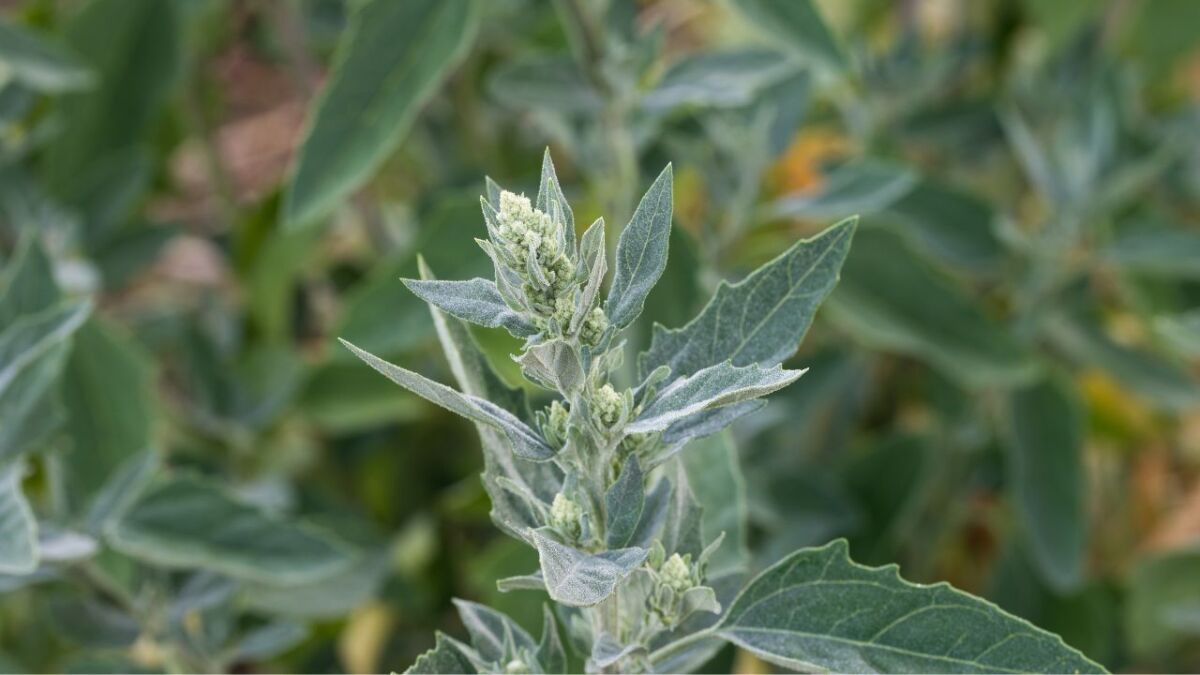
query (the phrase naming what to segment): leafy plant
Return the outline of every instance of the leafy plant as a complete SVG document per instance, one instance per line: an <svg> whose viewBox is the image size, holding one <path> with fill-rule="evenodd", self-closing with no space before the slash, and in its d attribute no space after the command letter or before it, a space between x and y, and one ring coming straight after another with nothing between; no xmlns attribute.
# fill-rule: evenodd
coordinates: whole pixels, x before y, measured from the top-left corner
<svg viewBox="0 0 1200 675"><path fill-rule="evenodd" d="M795 552L751 580L731 599L734 579L709 575L709 562L724 543L725 532L705 540L701 527L703 513L677 457L692 441L720 432L737 418L762 408L761 398L795 382L805 371L782 369L837 280L857 222L852 217L794 246L735 285L722 285L701 314L679 330L657 327L628 387L617 384L626 349L620 333L636 319L667 264L672 212L672 169L668 165L645 194L615 246L615 268L606 298L599 300L607 270L604 221L595 221L576 244L575 222L546 150L536 201L504 190L490 180L482 205L488 239L476 241L494 263L494 280L441 281L423 266L421 279L404 283L429 304L461 392L343 343L362 360L403 388L477 423L487 461L483 479L492 500L492 518L498 527L538 551L539 571L498 581L501 590L544 589L557 607L547 613L540 643L505 615L474 603L457 602L471 644L445 636L407 672L559 672L569 664L558 623L591 672L679 672L701 666L724 639L787 668L842 671L1011 671L1078 672L1103 670L1057 637L944 584L926 587L905 583L894 568L870 569L851 562L845 541ZM500 384L462 322L505 329L525 342L513 357L528 380L551 393L551 402L531 416L523 395Z"/></svg>

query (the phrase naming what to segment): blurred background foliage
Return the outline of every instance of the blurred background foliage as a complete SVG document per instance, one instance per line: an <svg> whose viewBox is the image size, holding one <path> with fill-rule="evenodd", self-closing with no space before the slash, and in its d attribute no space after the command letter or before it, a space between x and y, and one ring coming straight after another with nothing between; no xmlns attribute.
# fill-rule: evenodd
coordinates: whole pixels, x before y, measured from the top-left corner
<svg viewBox="0 0 1200 675"><path fill-rule="evenodd" d="M535 191L541 150L549 145L579 221L622 225L654 171L672 160L677 175L670 265L644 316L679 326L716 288L843 215L864 216L841 281L793 362L812 371L730 435L688 450L687 467L709 507L705 522L745 542L760 566L795 548L848 536L857 561L898 564L913 581L949 580L1055 632L1112 670L1200 670L1200 31L1196 0L726 0L87 0L4 1L0 53L0 549L0 671L201 670L326 672L402 669L432 643L435 628L460 634L451 596L491 603L537 632L542 596L497 593L494 580L532 568L531 553L489 524L477 440L470 426L390 385L336 346L335 336L448 382L426 308L397 281L415 275L418 251L444 279L486 274L478 199L486 174L507 187ZM518 382L508 335L482 329L476 334L504 376ZM754 672L765 667L728 648L709 667ZM338 572L289 567L288 547L300 547ZM209 537L222 519L245 525L246 541ZM114 525L148 480L157 487ZM35 554L18 546L37 519ZM50 325L32 348L27 331Z"/></svg>

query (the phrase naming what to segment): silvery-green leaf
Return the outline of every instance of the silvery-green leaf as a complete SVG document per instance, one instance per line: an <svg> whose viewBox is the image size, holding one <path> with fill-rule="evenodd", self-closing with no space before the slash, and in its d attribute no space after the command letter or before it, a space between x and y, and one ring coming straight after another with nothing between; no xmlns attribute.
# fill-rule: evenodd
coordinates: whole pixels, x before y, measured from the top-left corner
<svg viewBox="0 0 1200 675"><path fill-rule="evenodd" d="M343 570L302 585L281 585L268 582L240 582L238 604L261 613L287 616L301 619L330 620L344 616L376 597L390 570L390 558L380 552L369 552L360 556Z"/></svg>
<svg viewBox="0 0 1200 675"><path fill-rule="evenodd" d="M531 653L537 650L537 644L529 634L509 617L495 610L480 604L454 598L453 602L463 623L471 637L472 645L482 659L491 662L498 662L512 653L513 649L526 651Z"/></svg>
<svg viewBox="0 0 1200 675"><path fill-rule="evenodd" d="M617 479L605 494L606 532L606 547L611 548L620 548L630 545L642 516L645 498L644 477L636 455L631 453L625 462Z"/></svg>
<svg viewBox="0 0 1200 675"><path fill-rule="evenodd" d="M8 21L2 21L0 25L0 61L11 78L37 91L51 93L87 88L94 83L93 75L76 57L52 42L35 33Z"/></svg>
<svg viewBox="0 0 1200 675"><path fill-rule="evenodd" d="M575 224L572 210L563 193L557 177L548 147L544 152L539 188L535 203L536 208L551 216L554 222L564 225L559 230L562 236L560 243L563 250L574 259L575 253Z"/></svg>
<svg viewBox="0 0 1200 675"><path fill-rule="evenodd" d="M774 216L784 217L826 218L843 216L848 213L869 214L878 212L890 206L913 189L918 181L918 175L910 168L891 162L874 159L864 159L840 165L824 176L816 190L802 194L785 196L776 201L771 209Z"/></svg>
<svg viewBox="0 0 1200 675"><path fill-rule="evenodd" d="M358 3L340 42L329 81L313 109L307 132L285 197L284 222L291 228L310 226L331 212L342 199L363 184L402 140L423 106L455 63L464 56L476 32L479 6L473 1L444 3L437 0L415 0L397 3L385 0Z"/></svg>
<svg viewBox="0 0 1200 675"><path fill-rule="evenodd" d="M666 553L690 554L695 559L700 555L704 548L702 529L703 508L695 497L685 468L681 462L677 461L667 466L666 476L670 478L672 488L667 504L664 524L659 537Z"/></svg>
<svg viewBox="0 0 1200 675"><path fill-rule="evenodd" d="M0 469L0 574L22 575L31 573L37 568L39 557L38 546L37 523L31 508L21 489L24 467L21 463L16 463Z"/></svg>
<svg viewBox="0 0 1200 675"><path fill-rule="evenodd" d="M497 478L503 476L526 487L548 503L561 489L562 475L552 463L527 461L515 456L509 449L504 435L492 426L477 423L476 427L481 439L485 466L483 481L492 503L491 518L500 528L519 539L527 539L527 531L542 524L523 504L498 485ZM434 307L429 308L444 353L457 382L465 393L500 404L511 413L528 416L524 395L520 390L509 388L495 373L464 322L448 316ZM433 279L433 275L422 259L419 264L421 279Z"/></svg>
<svg viewBox="0 0 1200 675"><path fill-rule="evenodd" d="M605 245L605 230L603 218L598 218L585 232L581 239L579 256L582 271L588 275L579 292L576 309L569 326L571 333L576 333L595 303L607 271L607 261Z"/></svg>
<svg viewBox="0 0 1200 675"><path fill-rule="evenodd" d="M129 458L115 470L93 498L87 508L85 519L85 527L88 532L99 534L112 522L120 517L147 485L154 474L159 469L160 459L157 451L149 449Z"/></svg>
<svg viewBox="0 0 1200 675"><path fill-rule="evenodd" d="M417 658L413 665L405 671L405 675L440 675L473 674L477 672L473 662L479 659L469 657L465 652L468 648L438 631L435 638L435 646Z"/></svg>
<svg viewBox="0 0 1200 675"><path fill-rule="evenodd" d="M557 602L570 606L583 607L597 604L609 596L619 582L640 565L648 552L640 548L625 548L592 554L561 544L539 531L533 531L530 536L538 550L541 568L550 597Z"/></svg>
<svg viewBox="0 0 1200 675"><path fill-rule="evenodd" d="M645 496L642 514L635 531L630 541L630 545L642 548L649 548L654 540L659 536L671 507L671 498L673 494L673 487L670 480L664 479L658 480Z"/></svg>
<svg viewBox="0 0 1200 675"><path fill-rule="evenodd" d="M619 328L629 325L640 314L646 298L666 267L672 216L672 192L673 180L672 167L668 164L643 197L629 223L622 232L617 244L614 276L605 305L605 312L612 324Z"/></svg>
<svg viewBox="0 0 1200 675"><path fill-rule="evenodd" d="M782 2L775 0L733 0L732 4L761 30L781 46L793 50L806 59L812 59L835 70L847 67L845 57L811 0L789 0Z"/></svg>
<svg viewBox="0 0 1200 675"><path fill-rule="evenodd" d="M497 581L497 588L500 592L505 593L520 590L532 590L545 591L545 585L540 570L530 574L513 576L502 578Z"/></svg>
<svg viewBox="0 0 1200 675"><path fill-rule="evenodd" d="M705 551L709 578L746 571L748 557L747 538L750 525L748 512L745 481L738 460L738 453L731 433L710 436L691 445L679 456L688 477L688 483L701 507L701 540L706 543Z"/></svg>
<svg viewBox="0 0 1200 675"><path fill-rule="evenodd" d="M686 619L690 614L701 612L715 614L719 614L722 609L713 588L705 586L698 586L686 590L681 598L682 607L681 616Z"/></svg>
<svg viewBox="0 0 1200 675"><path fill-rule="evenodd" d="M1155 318L1154 323L1155 330L1168 346L1181 356L1188 358L1195 358L1200 357L1200 309L1172 316L1160 316Z"/></svg>
<svg viewBox="0 0 1200 675"><path fill-rule="evenodd" d="M893 220L900 226L897 231L912 243L920 251L954 266L965 273L977 275L987 275L997 272L1004 261L1005 249L993 225L997 219L993 205L981 197L957 187L924 178L905 194L889 206L879 220L890 224Z"/></svg>
<svg viewBox="0 0 1200 675"><path fill-rule="evenodd" d="M564 341L555 339L529 347L517 360L522 366L525 372L533 381L547 388L561 392L568 397L582 386L584 381L584 372L574 349Z"/></svg>
<svg viewBox="0 0 1200 675"><path fill-rule="evenodd" d="M261 661L277 656L301 643L309 636L309 629L306 625L290 619L272 621L252 630L241 637L231 651L231 661Z"/></svg>
<svg viewBox="0 0 1200 675"><path fill-rule="evenodd" d="M689 376L678 379L657 393L655 397L626 428L627 432L638 433L666 430L673 424L694 414L764 396L792 383L803 374L804 370L785 370L779 366L767 369L755 363L739 368L728 361L701 370Z"/></svg>
<svg viewBox="0 0 1200 675"><path fill-rule="evenodd" d="M537 650L536 655L543 672L548 673L566 673L568 667L567 654L559 633L557 622L548 605L543 605L543 612L544 616L542 637Z"/></svg>
<svg viewBox="0 0 1200 675"><path fill-rule="evenodd" d="M794 670L848 672L1104 672L1102 668L1063 643L1061 639L999 609L990 603L957 590L944 583L924 587L903 581L895 566L869 569L849 560L847 543L840 539L824 547L800 550L769 568L752 580L732 604L716 629L718 635L772 663Z"/></svg>
<svg viewBox="0 0 1200 675"><path fill-rule="evenodd" d="M673 423L663 432L662 439L664 446L677 449L690 441L702 438L719 432L736 420L760 409L766 405L766 400L754 399L723 407L691 414ZM660 456L659 460L666 459Z"/></svg>
<svg viewBox="0 0 1200 675"><path fill-rule="evenodd" d="M486 279L476 278L464 281L421 280L403 279L403 283L416 295L426 302L460 319L479 325L493 328L502 327L515 336L525 338L537 333L537 329L509 307L493 282Z"/></svg>
<svg viewBox="0 0 1200 675"><path fill-rule="evenodd" d="M301 584L335 574L353 561L352 554L341 544L302 525L286 522L235 499L213 484L194 477L181 477L166 480L144 492L109 530L107 539L116 549L136 558L167 567L197 568L212 570L238 578L274 584Z"/></svg>
<svg viewBox="0 0 1200 675"><path fill-rule="evenodd" d="M523 458L537 461L553 458L554 450L530 428L513 414L490 401L456 391L446 386L428 379L416 373L387 362L358 348L345 340L340 340L344 345L370 366L396 383L429 401L476 422L489 425L503 432L512 445L513 452Z"/></svg>
<svg viewBox="0 0 1200 675"><path fill-rule="evenodd" d="M698 316L682 328L670 330L655 324L650 348L639 357L639 370L643 375L662 365L670 366L674 378L691 375L705 368L727 361L736 366L755 364L770 366L780 363L794 352L809 326L818 307L836 284L858 220L851 218L832 226L816 237L801 241L736 284L721 283L712 299Z"/></svg>
<svg viewBox="0 0 1200 675"><path fill-rule="evenodd" d="M1013 392L1009 404L1008 452L1011 482L1015 493L1016 505L1036 568L1052 588L1064 593L1075 590L1083 580L1088 530L1086 480L1082 457L1085 421L1074 389L1054 379L1046 379Z"/></svg>
<svg viewBox="0 0 1200 675"><path fill-rule="evenodd" d="M40 528L38 543L40 559L43 563L56 563L73 562L89 558L95 555L98 549L98 543L90 536L69 530L65 530L50 526Z"/></svg>
<svg viewBox="0 0 1200 675"><path fill-rule="evenodd" d="M925 264L913 254L901 239L892 233L873 229L861 232L847 259L841 284L831 297L827 310L831 318L854 337L873 347L921 357L953 379L968 387L1007 386L1028 381L1036 372L1027 349L1016 340L1008 327L984 313L979 303L951 279Z"/></svg>
<svg viewBox="0 0 1200 675"><path fill-rule="evenodd" d="M24 316L16 320L0 334L0 391L4 390L24 369L53 347L67 338L80 327L91 311L91 302L84 300L64 302L36 313Z"/></svg>
<svg viewBox="0 0 1200 675"><path fill-rule="evenodd" d="M786 54L774 50L757 48L749 49L698 53L672 65L653 89L645 94L641 103L648 111L667 112L680 106L692 106L704 108L740 108L752 103L761 92L798 71L800 66Z"/></svg>
<svg viewBox="0 0 1200 675"><path fill-rule="evenodd" d="M1150 276L1195 280L1200 279L1200 239L1200 233L1175 227L1173 228L1131 232L1120 236L1101 251L1102 257L1125 270Z"/></svg>
<svg viewBox="0 0 1200 675"><path fill-rule="evenodd" d="M21 315L33 314L53 306L61 297L57 287L52 264L41 246L38 235L28 234L19 241L13 257L4 267L0 280L0 330L6 329Z"/></svg>
<svg viewBox="0 0 1200 675"><path fill-rule="evenodd" d="M599 673L612 666L639 650L644 651L644 647L637 643L621 644L608 634L601 634L593 643L592 651L587 663L587 673Z"/></svg>
<svg viewBox="0 0 1200 675"><path fill-rule="evenodd" d="M46 443L65 420L57 387L71 348L70 340L63 340L49 347L39 356L26 364L0 393L0 420L4 421L0 426L0 468L25 453L37 450Z"/></svg>

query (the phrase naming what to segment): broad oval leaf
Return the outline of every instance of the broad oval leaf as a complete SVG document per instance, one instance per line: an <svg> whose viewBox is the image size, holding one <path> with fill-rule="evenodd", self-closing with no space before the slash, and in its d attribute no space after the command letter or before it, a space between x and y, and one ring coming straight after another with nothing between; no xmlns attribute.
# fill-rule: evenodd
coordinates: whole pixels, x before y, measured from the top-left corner
<svg viewBox="0 0 1200 675"><path fill-rule="evenodd" d="M1073 389L1054 379L1046 379L1013 392L1010 398L1008 458L1017 507L1029 542L1033 560L1044 579L1057 591L1066 592L1076 589L1081 582L1087 541L1086 485L1082 463L1082 445L1085 432L1083 415Z"/></svg>
<svg viewBox="0 0 1200 675"><path fill-rule="evenodd" d="M839 539L823 547L797 551L764 571L741 592L716 628L717 634L769 661L795 670L847 672L961 672L984 673L1009 672L1104 672L1103 668L1068 646L1060 638L1006 613L987 601L966 594L944 583L926 586L904 582L895 566L868 568L850 561L847 542Z"/></svg>
<svg viewBox="0 0 1200 675"><path fill-rule="evenodd" d="M13 574L22 575L32 573L37 567L39 558L37 524L32 510L21 489L21 481L24 471L24 464L17 462L0 470L0 574Z"/></svg>
<svg viewBox="0 0 1200 675"><path fill-rule="evenodd" d="M765 396L792 383L806 371L800 370L785 370L779 366L764 368L756 364L738 367L727 361L704 369L692 375L680 378L661 390L626 429L633 434L666 430L674 424L695 414Z"/></svg>
<svg viewBox="0 0 1200 675"><path fill-rule="evenodd" d="M275 584L301 584L333 575L353 562L353 555L344 545L303 525L284 521L237 500L215 485L195 477L181 477L166 480L144 492L109 530L108 539L115 548L129 555L158 565L212 570L240 579Z"/></svg>
<svg viewBox="0 0 1200 675"><path fill-rule="evenodd" d="M605 511L607 520L605 535L607 548L619 548L627 546L632 542L643 513L645 502L644 476L636 455L631 453L625 462L617 479L605 494Z"/></svg>
<svg viewBox="0 0 1200 675"><path fill-rule="evenodd" d="M430 98L446 74L465 53L477 30L477 7L475 1L445 2L438 0L373 0L359 5L339 45L333 72L314 112L285 201L285 224L292 228L309 226L330 213L340 200L364 183L404 137L424 103Z"/></svg>
<svg viewBox="0 0 1200 675"><path fill-rule="evenodd" d="M669 163L643 197L629 223L619 237L615 257L615 272L605 306L605 312L613 325L619 328L629 325L641 313L645 300L665 269L668 255L668 243L672 221L673 179L672 167Z"/></svg>
<svg viewBox="0 0 1200 675"><path fill-rule="evenodd" d="M596 605L609 596L620 582L643 562L647 554L645 549L631 547L592 554L562 544L535 530L529 534L538 550L540 563L547 590L552 599L564 605L583 607Z"/></svg>
<svg viewBox="0 0 1200 675"><path fill-rule="evenodd" d="M454 598L453 602L463 623L471 637L471 643L481 658L490 662L498 662L514 648L532 653L537 650L537 645L529 633L504 614L481 604Z"/></svg>
<svg viewBox="0 0 1200 675"><path fill-rule="evenodd" d="M811 323L817 309L837 283L842 265L849 250L857 219L851 218L842 221L813 238L801 241L736 284L721 283L710 302L698 316L682 328L670 330L655 324L650 348L639 356L639 369L643 376L661 365L670 366L673 377L683 377L725 361L737 366L756 364L770 366L780 363L794 352Z"/></svg>
<svg viewBox="0 0 1200 675"><path fill-rule="evenodd" d="M506 304L493 281L481 278L462 281L424 280L402 279L403 283L416 295L426 302L464 321L491 328L502 327L514 336L525 338L535 334L537 329Z"/></svg>
<svg viewBox="0 0 1200 675"><path fill-rule="evenodd" d="M405 671L405 675L440 675L473 674L477 672L471 659L464 652L464 646L439 631L435 638L435 646L418 657L412 666Z"/></svg>

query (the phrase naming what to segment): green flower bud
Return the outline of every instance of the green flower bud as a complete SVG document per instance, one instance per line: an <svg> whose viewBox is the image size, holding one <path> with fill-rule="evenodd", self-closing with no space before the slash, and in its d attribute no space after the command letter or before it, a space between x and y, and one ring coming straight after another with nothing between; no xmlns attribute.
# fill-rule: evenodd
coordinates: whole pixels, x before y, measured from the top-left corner
<svg viewBox="0 0 1200 675"><path fill-rule="evenodd" d="M664 586L680 594L694 586L690 563L677 553L675 553L663 563L659 571L660 581Z"/></svg>
<svg viewBox="0 0 1200 675"><path fill-rule="evenodd" d="M582 532L581 521L583 514L582 508L560 491L555 497L550 508L549 522L550 526L572 541L577 540Z"/></svg>
<svg viewBox="0 0 1200 675"><path fill-rule="evenodd" d="M541 428L544 437L554 448L560 448L565 445L568 433L569 409L561 402L556 400L544 411Z"/></svg>
<svg viewBox="0 0 1200 675"><path fill-rule="evenodd" d="M609 328L608 318L600 307L594 307L583 321L579 331L580 339L583 343L592 346L598 344L605 331Z"/></svg>
<svg viewBox="0 0 1200 675"><path fill-rule="evenodd" d="M606 430L612 429L623 422L627 414L626 398L614 389L611 384L606 384L594 391L591 411L593 422L599 427Z"/></svg>
<svg viewBox="0 0 1200 675"><path fill-rule="evenodd" d="M525 662L520 659L512 659L504 667L504 673L507 675L516 675L531 672Z"/></svg>

